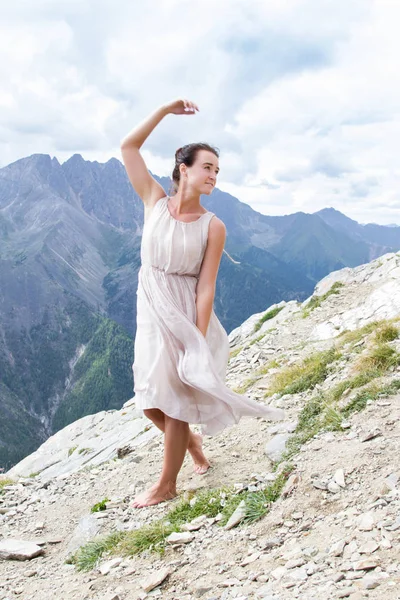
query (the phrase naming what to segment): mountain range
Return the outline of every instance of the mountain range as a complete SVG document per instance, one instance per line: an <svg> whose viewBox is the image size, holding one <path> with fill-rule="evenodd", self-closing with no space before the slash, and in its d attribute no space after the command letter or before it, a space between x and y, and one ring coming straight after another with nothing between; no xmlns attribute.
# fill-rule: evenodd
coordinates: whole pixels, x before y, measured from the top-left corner
<svg viewBox="0 0 400 600"><path fill-rule="evenodd" d="M89 162L76 153L63 164L47 155L34 154L0 169L0 465L8 467L36 449L49 435L80 417L105 409L120 408L133 394L132 365L136 315L136 294L143 215L143 204L131 186L122 163L114 158L105 163ZM330 207L313 214L302 213L273 217L261 214L229 194L215 188L211 196L202 198L203 205L223 220L227 228L226 249L240 265L223 256L217 283L215 310L228 333L251 315L281 300L303 300L311 294L317 281L332 271L346 266L353 267L400 248L400 227L360 224ZM154 176L169 194L171 179Z"/></svg>

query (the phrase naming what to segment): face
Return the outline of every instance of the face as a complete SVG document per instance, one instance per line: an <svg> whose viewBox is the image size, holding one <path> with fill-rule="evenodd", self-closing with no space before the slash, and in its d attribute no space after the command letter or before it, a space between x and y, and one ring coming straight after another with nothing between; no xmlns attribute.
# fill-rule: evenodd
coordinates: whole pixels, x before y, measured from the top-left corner
<svg viewBox="0 0 400 600"><path fill-rule="evenodd" d="M187 174L187 183L201 194L210 194L215 187L219 170L219 161L215 154L206 150L199 150L197 153L196 159L192 167L188 167L184 164L181 168L184 166Z"/></svg>

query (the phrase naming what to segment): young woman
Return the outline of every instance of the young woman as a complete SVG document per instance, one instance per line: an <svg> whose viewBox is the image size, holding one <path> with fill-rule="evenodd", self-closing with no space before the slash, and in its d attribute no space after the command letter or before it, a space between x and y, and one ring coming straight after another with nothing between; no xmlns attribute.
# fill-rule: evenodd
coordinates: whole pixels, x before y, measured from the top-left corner
<svg viewBox="0 0 400 600"><path fill-rule="evenodd" d="M263 416L274 420L283 418L283 411L262 405L229 389L224 382L229 353L228 337L213 310L216 280L226 237L226 229L222 221L200 204L201 194L210 195L216 184L219 169L218 150L204 143L190 144L177 149L172 177L176 192L170 198L150 174L140 153L140 148L158 123L169 114L194 115L199 109L195 103L185 99L178 99L160 107L126 136L120 146L126 170L133 187L144 203L144 223L137 300L137 327L133 368L136 406L164 433L164 458L161 476L155 485L135 498L133 506L139 508L155 504L177 496L176 481L187 450L192 455L195 473L204 474L210 465L202 450L202 437L190 431L189 423L202 424L203 432L211 435L236 422L244 415Z"/></svg>

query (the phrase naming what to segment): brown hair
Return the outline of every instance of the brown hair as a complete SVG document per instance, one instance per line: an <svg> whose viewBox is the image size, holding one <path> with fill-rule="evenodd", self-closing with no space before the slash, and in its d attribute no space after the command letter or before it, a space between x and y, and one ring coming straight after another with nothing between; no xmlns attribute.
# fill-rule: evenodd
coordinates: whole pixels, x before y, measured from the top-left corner
<svg viewBox="0 0 400 600"><path fill-rule="evenodd" d="M198 151L202 150L206 150L212 152L219 159L219 151L217 148L213 147L206 143L193 143L184 146L178 149L175 154L175 164L172 175L173 185L173 191L177 192L179 186L180 178L180 172L179 168L180 164L184 164L189 167L193 165L196 159Z"/></svg>

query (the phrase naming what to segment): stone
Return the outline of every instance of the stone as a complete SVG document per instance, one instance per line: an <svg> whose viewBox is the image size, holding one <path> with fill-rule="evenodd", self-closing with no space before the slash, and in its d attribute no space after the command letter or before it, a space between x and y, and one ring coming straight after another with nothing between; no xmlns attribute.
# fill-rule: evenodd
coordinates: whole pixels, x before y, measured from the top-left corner
<svg viewBox="0 0 400 600"><path fill-rule="evenodd" d="M229 530L233 528L239 524L244 518L246 514L246 505L244 500L242 500L226 524L224 528L225 530Z"/></svg>
<svg viewBox="0 0 400 600"><path fill-rule="evenodd" d="M363 443L371 440L377 437L382 435L382 433L380 429L377 428L367 433L363 436L361 438L361 442L363 442Z"/></svg>
<svg viewBox="0 0 400 600"><path fill-rule="evenodd" d="M166 539L167 544L176 545L186 544L192 542L194 538L194 535L189 532L181 532L183 533L172 532Z"/></svg>
<svg viewBox="0 0 400 600"><path fill-rule="evenodd" d="M281 495L284 498L290 495L294 490L297 486L301 480L300 475L295 473L291 474L284 486Z"/></svg>
<svg viewBox="0 0 400 600"><path fill-rule="evenodd" d="M375 540L371 540L360 546L359 550L358 550L360 554L371 554L376 551L379 547L379 544L374 541Z"/></svg>
<svg viewBox="0 0 400 600"><path fill-rule="evenodd" d="M358 517L358 529L362 531L371 531L374 527L375 522L374 517L374 515L370 512L362 514Z"/></svg>
<svg viewBox="0 0 400 600"><path fill-rule="evenodd" d="M362 584L363 588L367 590L374 589L380 585L380 582L377 577L372 576L370 575L366 575L362 580Z"/></svg>
<svg viewBox="0 0 400 600"><path fill-rule="evenodd" d="M329 553L333 556L338 557L342 556L346 543L344 540L339 540L332 545L329 551Z"/></svg>
<svg viewBox="0 0 400 600"><path fill-rule="evenodd" d="M355 571L362 570L367 570L376 568L379 564L379 562L375 559L371 558L367 558L357 562L353 566Z"/></svg>
<svg viewBox="0 0 400 600"><path fill-rule="evenodd" d="M282 577L286 574L287 570L286 567L280 566L273 570L270 574L272 578L278 581L282 579Z"/></svg>
<svg viewBox="0 0 400 600"><path fill-rule="evenodd" d="M316 479L312 481L312 485L317 489L323 490L327 490L327 484L317 479Z"/></svg>
<svg viewBox="0 0 400 600"><path fill-rule="evenodd" d="M71 555L82 546L84 545L100 533L101 527L100 523L95 515L99 513L92 513L94 514L84 516L79 520L78 524L73 533L67 548L67 556Z"/></svg>
<svg viewBox="0 0 400 600"><path fill-rule="evenodd" d="M348 587L344 588L339 591L338 590L337 598L345 598L350 596L354 590L354 588L352 587Z"/></svg>
<svg viewBox="0 0 400 600"><path fill-rule="evenodd" d="M342 488L345 488L345 480L344 473L343 469L338 469L335 473L333 478L336 484Z"/></svg>
<svg viewBox="0 0 400 600"><path fill-rule="evenodd" d="M123 559L121 558L115 558L113 559L108 561L100 565L99 570L102 575L107 575L112 569L121 564L121 563Z"/></svg>
<svg viewBox="0 0 400 600"><path fill-rule="evenodd" d="M44 554L44 549L33 542L15 539L7 539L0 541L0 558L7 560L29 560L38 556Z"/></svg>
<svg viewBox="0 0 400 600"><path fill-rule="evenodd" d="M334 481L330 481L327 486L328 491L332 493L338 493L340 490L341 489L339 485Z"/></svg>
<svg viewBox="0 0 400 600"><path fill-rule="evenodd" d="M260 556L260 552L256 552L247 557L241 562L241 566L243 567L248 565L256 561Z"/></svg>
<svg viewBox="0 0 400 600"><path fill-rule="evenodd" d="M155 588L161 584L168 576L172 571L168 568L164 568L155 572L144 580L141 585L145 592L148 593Z"/></svg>
<svg viewBox="0 0 400 600"><path fill-rule="evenodd" d="M285 566L288 569L294 569L300 567L302 567L306 562L307 561L303 558L302 557L298 558L292 559L287 562Z"/></svg>
<svg viewBox="0 0 400 600"><path fill-rule="evenodd" d="M272 462L279 462L281 459L285 451L287 442L291 434L283 433L275 436L266 444L265 449L265 453Z"/></svg>

